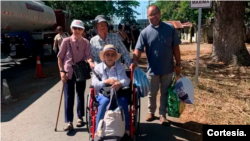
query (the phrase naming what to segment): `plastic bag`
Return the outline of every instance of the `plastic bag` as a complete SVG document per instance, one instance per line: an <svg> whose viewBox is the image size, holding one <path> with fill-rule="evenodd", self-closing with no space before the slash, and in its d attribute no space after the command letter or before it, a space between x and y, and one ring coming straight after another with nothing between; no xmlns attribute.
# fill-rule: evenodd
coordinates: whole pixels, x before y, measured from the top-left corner
<svg viewBox="0 0 250 141"><path fill-rule="evenodd" d="M172 85L168 88L167 89L168 94L167 97L167 102L168 114L169 116L179 118L183 111L184 111L186 103L187 104L193 104L194 102L194 88L191 81L186 77L182 77L177 80L175 84L175 75L174 73L173 78L171 84Z"/></svg>
<svg viewBox="0 0 250 141"><path fill-rule="evenodd" d="M134 70L133 79L133 85L136 85L139 91L140 95L140 97L144 97L147 96L150 91L150 84L148 79L147 78L146 74L138 67Z"/></svg>

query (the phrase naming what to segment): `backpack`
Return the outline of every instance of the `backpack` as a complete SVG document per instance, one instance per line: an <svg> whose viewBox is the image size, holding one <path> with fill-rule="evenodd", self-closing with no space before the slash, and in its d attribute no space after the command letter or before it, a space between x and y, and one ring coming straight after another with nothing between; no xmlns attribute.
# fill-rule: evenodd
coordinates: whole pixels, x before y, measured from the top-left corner
<svg viewBox="0 0 250 141"><path fill-rule="evenodd" d="M100 120L99 124L98 122L97 132L97 136L101 138L102 140L106 140L113 139L119 141L123 136L125 132L125 117L124 112L122 108L119 104L117 98L116 91L113 89L111 89L110 96L110 101L107 107L106 108L104 119ZM115 100L118 106L119 107L114 110L109 110L110 107L113 100Z"/></svg>

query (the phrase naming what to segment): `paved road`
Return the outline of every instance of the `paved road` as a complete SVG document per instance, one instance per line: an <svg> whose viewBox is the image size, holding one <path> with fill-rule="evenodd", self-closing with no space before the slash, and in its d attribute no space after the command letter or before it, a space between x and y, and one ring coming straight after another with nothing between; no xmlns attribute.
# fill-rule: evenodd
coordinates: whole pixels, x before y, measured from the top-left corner
<svg viewBox="0 0 250 141"><path fill-rule="evenodd" d="M2 109L1 120L1 141L44 141L48 140L53 141L73 141L77 140L86 141L88 140L88 133L86 127L80 128L75 128L75 131L68 133L61 130L65 126L64 121L64 106L62 102L58 128L59 132L54 132L55 125L59 101L62 84L59 80L57 72L56 67L55 67L51 73L47 78L39 80L34 80L34 84L29 81L25 86L31 85L29 90L25 89L26 90L21 91L18 102L3 105L4 109ZM194 132L182 129L176 126L166 127L161 126L158 124L159 120L152 122L148 123L144 121L147 111L147 98L143 98L141 101L141 117L140 132L140 136L138 140L145 141L164 141L187 140L191 140L190 138L193 136L201 136ZM28 78L34 75L29 71L23 74L22 79ZM21 93L29 92L30 88L34 94L29 95L27 94L23 99ZM56 63L57 62L53 62L46 66L44 70L48 69L51 65L56 66ZM90 91L86 88L85 95ZM90 81L87 81L87 86L90 86ZM37 81L39 81L39 85L34 85L38 83ZM11 83L16 85L16 83L12 82ZM22 89L17 87L15 88ZM75 120L76 122L76 115Z"/></svg>

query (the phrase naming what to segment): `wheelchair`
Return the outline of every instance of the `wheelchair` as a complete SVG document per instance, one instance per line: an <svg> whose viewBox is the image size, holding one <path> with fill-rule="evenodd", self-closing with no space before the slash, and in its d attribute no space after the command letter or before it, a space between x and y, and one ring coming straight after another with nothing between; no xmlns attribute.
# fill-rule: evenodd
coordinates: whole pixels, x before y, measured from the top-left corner
<svg viewBox="0 0 250 141"><path fill-rule="evenodd" d="M136 86L134 85L133 84L133 72L130 70L126 69L126 73L129 78L130 76L131 81L129 86L121 88L122 90L126 90L126 92L130 92L128 104L129 108L129 113L130 121L129 126L130 124L130 135L133 140L136 141L138 137L139 126L140 122L140 96ZM87 96L86 115L86 121L87 129L89 133L89 139L90 141L94 141L95 133L95 128L97 123L96 122L96 118L98 110L98 102L95 97L96 92L92 85L91 87L90 85L90 92Z"/></svg>

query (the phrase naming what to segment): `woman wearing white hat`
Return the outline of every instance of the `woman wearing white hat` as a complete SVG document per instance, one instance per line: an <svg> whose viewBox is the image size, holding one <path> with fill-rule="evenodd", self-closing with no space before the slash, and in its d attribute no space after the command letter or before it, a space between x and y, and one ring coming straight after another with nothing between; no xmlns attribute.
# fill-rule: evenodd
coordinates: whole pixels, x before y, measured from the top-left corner
<svg viewBox="0 0 250 141"><path fill-rule="evenodd" d="M100 76L101 80L101 82L94 74L92 80L92 84L96 90L97 94L96 98L98 102L99 103L97 116L96 121L96 130L100 120L103 119L106 111L106 108L109 103L109 98L106 97L99 92L101 88L107 85L111 85L111 88L113 88L117 91L122 87L128 86L130 82L130 80L127 76L125 70L125 66L115 62L120 59L121 55L117 52L117 48L113 45L109 44L104 46L103 51L99 52L99 56L102 61L102 62L95 66L95 72ZM126 132L125 136L129 138L129 120L128 105L128 101L126 96L119 96L118 101L119 105L121 105L124 111L125 117L125 126Z"/></svg>
<svg viewBox="0 0 250 141"><path fill-rule="evenodd" d="M65 131L74 129L73 128L73 113L75 90L76 88L77 98L77 116L78 114L77 127L85 126L84 125L83 119L84 113L84 93L86 85L86 79L85 81L77 82L73 71L72 64L87 60L92 68L94 65L92 59L91 53L90 44L88 40L82 37L82 32L83 34L84 30L83 22L79 20L73 20L71 24L71 30L73 34L70 37L63 39L58 55L58 64L60 72L61 79L65 85L64 89L65 105L65 122L69 124L64 128Z"/></svg>

